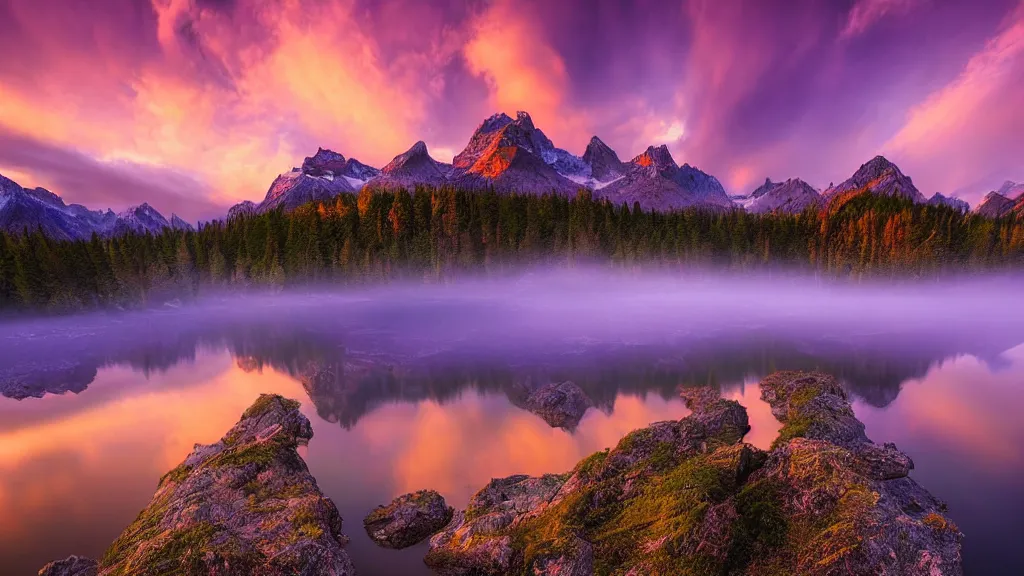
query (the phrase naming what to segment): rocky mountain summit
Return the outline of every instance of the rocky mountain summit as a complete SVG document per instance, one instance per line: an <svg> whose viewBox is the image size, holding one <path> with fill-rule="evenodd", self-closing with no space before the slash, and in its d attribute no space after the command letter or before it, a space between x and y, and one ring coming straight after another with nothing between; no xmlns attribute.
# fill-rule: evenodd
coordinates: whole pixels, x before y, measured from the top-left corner
<svg viewBox="0 0 1024 576"><path fill-rule="evenodd" d="M749 212L758 213L776 212L793 214L801 212L811 206L819 204L821 197L818 191L804 181L797 178L792 178L782 182L773 182L767 178L764 184L753 191L750 196L750 201L744 206Z"/></svg>
<svg viewBox="0 0 1024 576"><path fill-rule="evenodd" d="M118 236L129 232L157 234L167 229L192 229L191 225L173 214L170 221L149 205L144 203L116 214L112 210L94 211L78 204L66 204L60 196L44 188L26 189L0 174L0 229L12 233L40 229L50 238L58 240L88 240L94 233L102 237Z"/></svg>
<svg viewBox="0 0 1024 576"><path fill-rule="evenodd" d="M356 573L344 548L349 540L342 533L342 520L334 504L322 494L296 449L313 437L309 420L299 412L299 403L276 395L261 395L244 413L239 421L220 441L210 446L197 445L185 461L162 477L152 501L110 547L98 562L75 557L49 565L40 573L49 576L86 573L90 562L99 576L157 574L246 576L251 575L281 575L352 576Z"/></svg>
<svg viewBox="0 0 1024 576"><path fill-rule="evenodd" d="M453 184L464 187L492 187L500 191L554 192L566 195L574 194L581 186L569 179L566 174L589 177L589 168L580 159L563 150L556 148L548 137L536 127L528 113L520 111L514 119L502 113L493 115L480 124L467 145L453 160Z"/></svg>
<svg viewBox="0 0 1024 576"><path fill-rule="evenodd" d="M823 196L825 201L831 206L840 206L850 199L862 193L869 192L880 195L901 197L909 199L915 203L922 204L928 201L912 182L911 178L903 174L897 166L884 157L879 155L863 165L847 180L824 191Z"/></svg>
<svg viewBox="0 0 1024 576"><path fill-rule="evenodd" d="M728 209L735 206L717 179L688 164L677 165L666 145L649 147L625 165L624 175L596 192L599 197L606 198L615 204L626 204L630 206L636 203L646 210L668 210L695 207L718 209Z"/></svg>
<svg viewBox="0 0 1024 576"><path fill-rule="evenodd" d="M228 217L261 213L276 209L292 210L306 203L318 201L327 201L344 192L356 192L371 179L379 175L380 171L364 164L353 158L346 159L343 155L328 149L319 148L315 154L304 159L301 166L278 176L271 185L263 201L259 203L244 201L234 206L229 210Z"/></svg>
<svg viewBox="0 0 1024 576"><path fill-rule="evenodd" d="M582 161L590 168L590 177L598 184L606 184L622 176L625 172L626 166L619 158L615 151L596 136L593 135L582 157Z"/></svg>
<svg viewBox="0 0 1024 576"><path fill-rule="evenodd" d="M538 477L516 476L493 480L472 498L465 510L456 512L451 523L432 538L425 562L442 575L514 574L587 575L596 573L639 574L895 574L929 576L962 574L960 550L962 534L945 515L945 506L908 477L913 461L891 444L878 446L864 436L864 426L854 416L845 392L834 379L824 374L784 372L761 381L762 396L784 425L772 449L766 452L741 442L748 425L744 407L705 391L685 394L693 413L682 420L656 423L627 435L612 449L589 456L568 473Z"/></svg>
<svg viewBox="0 0 1024 576"><path fill-rule="evenodd" d="M379 175L370 181L371 185L385 189L400 188L410 189L418 185L425 185L438 186L447 182L452 170L451 166L435 160L429 155L426 144L419 140L407 151L397 156L386 166L381 170Z"/></svg>

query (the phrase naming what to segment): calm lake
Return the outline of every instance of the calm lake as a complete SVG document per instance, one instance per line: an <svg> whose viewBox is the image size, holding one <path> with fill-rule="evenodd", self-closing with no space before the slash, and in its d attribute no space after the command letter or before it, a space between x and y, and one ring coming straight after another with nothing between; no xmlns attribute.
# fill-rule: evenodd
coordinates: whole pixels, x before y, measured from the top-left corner
<svg viewBox="0 0 1024 576"><path fill-rule="evenodd" d="M362 517L375 506L414 489L434 488L458 509L492 477L565 471L592 452L611 446L632 429L688 414L677 393L680 386L713 385L748 408L753 428L745 440L766 449L780 426L759 398L758 379L778 369L817 369L839 376L854 398L854 410L875 442L893 441L916 462L912 477L949 505L949 515L965 533L964 560L967 574L1022 574L1024 558L1015 550L1024 534L1024 318L1013 283L851 288L797 280L696 278L684 281L579 275L535 275L503 283L470 282L449 286L376 288L341 293L231 298L154 311L2 323L0 331L0 574L33 575L46 562L75 554L98 557L149 501L160 476L178 464L196 444L216 442L262 391L299 399L315 433L303 455L322 489L337 504L352 542L348 549L361 576L430 574L421 561L426 544L401 551L377 549L362 530ZM516 391L524 382L564 381L579 383L594 404L572 432L555 428L518 406Z"/></svg>

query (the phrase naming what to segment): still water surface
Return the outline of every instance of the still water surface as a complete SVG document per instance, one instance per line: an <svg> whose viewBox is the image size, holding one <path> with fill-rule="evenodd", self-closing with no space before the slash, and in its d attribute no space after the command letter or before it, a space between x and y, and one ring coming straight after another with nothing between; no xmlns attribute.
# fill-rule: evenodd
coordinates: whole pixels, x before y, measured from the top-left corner
<svg viewBox="0 0 1024 576"><path fill-rule="evenodd" d="M73 553L97 557L150 500L159 477L189 454L194 443L216 442L261 391L299 399L315 433L303 455L322 489L338 505L351 541L349 550L361 575L428 574L421 561L425 545L393 552L374 547L362 529L361 518L376 505L413 489L434 488L457 508L492 477L566 471L588 454L613 445L630 430L689 413L678 398L677 387L710 384L747 406L753 427L746 441L767 448L779 426L758 396L757 379L775 369L821 369L840 376L855 400L854 409L873 441L894 441L917 465L911 476L949 504L950 515L964 531L967 574L1024 574L1024 559L1014 551L1024 535L1024 418L1024 334L1016 321L971 315L937 324L924 315L891 312L888 322L860 326L848 317L744 314L734 318L663 309L654 316L619 307L626 301L600 302L619 311L598 314L585 302L567 316L539 300L395 293L377 298L226 302L204 309L15 324L0 327L0 376L19 388L0 401L0 574L34 574L44 563ZM520 384L565 379L579 383L595 403L573 432L556 429L515 404ZM312 367L336 376L310 380Z"/></svg>

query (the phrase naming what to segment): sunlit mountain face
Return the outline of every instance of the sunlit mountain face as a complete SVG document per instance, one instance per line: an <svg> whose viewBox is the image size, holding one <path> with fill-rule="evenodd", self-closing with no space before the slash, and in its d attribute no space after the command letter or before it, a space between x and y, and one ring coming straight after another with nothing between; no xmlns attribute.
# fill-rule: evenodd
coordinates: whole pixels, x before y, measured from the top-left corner
<svg viewBox="0 0 1024 576"><path fill-rule="evenodd" d="M40 186L90 210L123 210L146 203L162 215L178 214L184 223L221 217L239 201L262 202L272 182L321 148L374 169L342 174L298 173L310 198L361 184L421 140L432 162L391 176L397 183L409 175L509 187L540 184L557 191L583 185L632 202L655 192L676 203L690 202L675 196L693 186L719 197L718 187L700 185L701 173L716 179L725 195L748 195L766 178L781 182L796 177L820 192L842 182L868 159L881 155L899 166L926 198L938 192L976 204L1005 181L1020 182L1024 118L1014 96L1021 92L1023 10L1016 0L930 2L921 0L671 2L567 1L554 7L538 1L440 2L298 1L269 5L255 0L115 1L86 5L7 0L0 7L0 49L13 56L0 60L0 173L31 191ZM694 180L673 177L640 186L618 162L664 145L681 170L692 166ZM598 166L581 164L594 137L612 151ZM477 138L482 119L490 119L485 138Z"/></svg>

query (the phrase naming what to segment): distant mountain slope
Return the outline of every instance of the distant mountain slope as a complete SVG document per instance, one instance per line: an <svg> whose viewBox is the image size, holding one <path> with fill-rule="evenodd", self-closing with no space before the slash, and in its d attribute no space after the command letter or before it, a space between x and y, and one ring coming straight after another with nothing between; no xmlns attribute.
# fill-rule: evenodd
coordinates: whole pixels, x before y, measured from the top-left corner
<svg viewBox="0 0 1024 576"><path fill-rule="evenodd" d="M870 192L878 195L897 196L909 199L915 203L923 204L928 201L912 182L911 178L903 174L897 166L882 156L877 156L863 165L847 180L824 191L823 198L830 208L835 209L857 195Z"/></svg>
<svg viewBox="0 0 1024 576"><path fill-rule="evenodd" d="M49 237L58 240L87 240L95 233L104 237L119 235L131 232L148 233L158 233L164 229L174 227L160 213L147 204L131 208L119 214L110 211L93 211L77 204L66 205L61 197L43 188L26 189L0 174L0 229L12 233L40 229ZM174 215L171 220L178 223L178 227L192 227Z"/></svg>
<svg viewBox="0 0 1024 576"><path fill-rule="evenodd" d="M969 212L970 208L969 204L965 201L958 198L945 196L940 193L936 193L926 202L930 205L937 206L946 206L957 210L963 213Z"/></svg>
<svg viewBox="0 0 1024 576"><path fill-rule="evenodd" d="M383 168L377 176L370 180L369 185L386 189L395 188L411 188L417 185L428 185L437 186L446 183L451 172L451 166L438 161L431 157L424 142L418 141L410 149L394 158L388 165Z"/></svg>
<svg viewBox="0 0 1024 576"><path fill-rule="evenodd" d="M1016 201L1024 200L1024 183L1018 183L1008 180L1003 183L1003 185L996 191L1001 195Z"/></svg>
<svg viewBox="0 0 1024 576"><path fill-rule="evenodd" d="M997 218L1005 216L1009 214L1013 211L1015 204L1014 200L996 192L989 192L976 207L974 211L978 214L986 217Z"/></svg>
<svg viewBox="0 0 1024 576"><path fill-rule="evenodd" d="M598 191L598 195L616 204L624 203L631 206L637 202L644 210L667 210L700 206L720 209L736 207L717 179L687 164L681 167L676 164L667 147L663 145L658 147L652 146L625 165L623 176Z"/></svg>
<svg viewBox="0 0 1024 576"><path fill-rule="evenodd" d="M773 212L794 214L799 213L811 206L816 205L821 201L821 197L817 190L802 180L794 177L783 182L774 183L766 179L766 183L751 193L751 200L745 208L752 213L764 213Z"/></svg>
<svg viewBox="0 0 1024 576"><path fill-rule="evenodd" d="M377 169L366 165L353 158L346 159L343 155L328 149L319 148L315 154L304 159L302 165L278 176L270 186L263 201L257 204L250 201L244 201L232 207L229 211L229 217L250 213L261 213L279 208L291 210L309 202L320 201L327 201L344 192L355 192L381 172Z"/></svg>

